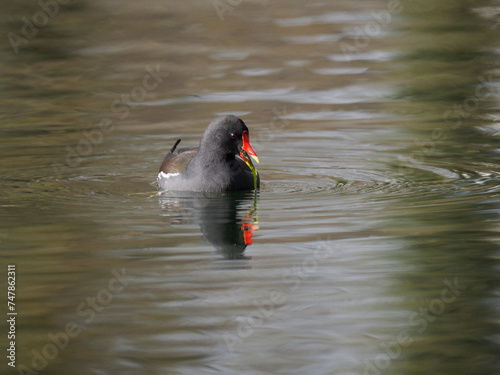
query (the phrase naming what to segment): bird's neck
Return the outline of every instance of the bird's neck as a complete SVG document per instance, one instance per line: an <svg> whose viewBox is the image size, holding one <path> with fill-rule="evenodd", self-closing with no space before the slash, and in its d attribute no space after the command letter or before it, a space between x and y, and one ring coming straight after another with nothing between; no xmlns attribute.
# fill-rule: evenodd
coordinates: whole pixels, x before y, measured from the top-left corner
<svg viewBox="0 0 500 375"><path fill-rule="evenodd" d="M224 154L217 150L207 149L200 147L198 154L198 155L202 155L203 160L198 160L204 163L216 163L227 162L231 161L235 159L235 155L231 154Z"/></svg>

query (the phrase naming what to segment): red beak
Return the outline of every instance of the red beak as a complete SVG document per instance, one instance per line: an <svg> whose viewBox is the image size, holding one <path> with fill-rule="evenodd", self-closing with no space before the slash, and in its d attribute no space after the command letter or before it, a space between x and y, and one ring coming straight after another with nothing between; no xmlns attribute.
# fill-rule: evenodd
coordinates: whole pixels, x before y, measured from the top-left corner
<svg viewBox="0 0 500 375"><path fill-rule="evenodd" d="M257 229L253 228L254 224L252 223L243 223L241 226L241 230L243 231L244 237L244 241L245 245L251 245L253 242L252 238L253 234L253 230L254 231Z"/></svg>
<svg viewBox="0 0 500 375"><path fill-rule="evenodd" d="M251 146L249 140L249 135L247 130L246 130L244 131L243 132L243 137L242 135L243 140L243 144L242 149L246 151L248 155L252 156L258 164L259 162L259 160L255 152ZM241 157L245 160L247 159L241 153Z"/></svg>

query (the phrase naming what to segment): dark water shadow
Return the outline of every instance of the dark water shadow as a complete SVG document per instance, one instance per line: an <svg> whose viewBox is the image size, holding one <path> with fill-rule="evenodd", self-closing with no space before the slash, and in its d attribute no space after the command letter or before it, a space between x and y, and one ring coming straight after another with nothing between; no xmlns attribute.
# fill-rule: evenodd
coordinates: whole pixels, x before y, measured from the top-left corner
<svg viewBox="0 0 500 375"><path fill-rule="evenodd" d="M199 225L204 240L216 249L218 253L226 259L248 259L244 254L246 248L253 243L252 238L254 231L258 229L257 205L258 197L257 193L251 192L235 192L219 194L188 192L163 192L160 198L160 203L163 209L168 211L169 216L174 213L174 218L170 223L174 225L180 223L195 223Z"/></svg>

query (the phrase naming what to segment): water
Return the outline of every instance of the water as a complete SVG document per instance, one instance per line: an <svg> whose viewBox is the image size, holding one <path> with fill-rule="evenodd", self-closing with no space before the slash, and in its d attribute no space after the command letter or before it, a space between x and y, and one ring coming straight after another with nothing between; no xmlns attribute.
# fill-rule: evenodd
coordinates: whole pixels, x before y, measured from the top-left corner
<svg viewBox="0 0 500 375"><path fill-rule="evenodd" d="M16 370L2 360L2 372L62 374L498 374L500 369L499 280L499 157L498 2L492 1L386 1L291 2L272 0L245 2L78 2L51 8L52 17L38 19L37 33L23 25L22 16L33 22L40 4L6 5L0 28L5 37L1 55L1 211L2 285L7 286L7 264L16 264ZM223 112L239 115L249 125L251 142L260 159L262 187L258 193L211 196L168 193L158 197L153 182L164 155L178 137L185 147L195 146L207 124ZM4 326L0 345L4 353L10 344Z"/></svg>

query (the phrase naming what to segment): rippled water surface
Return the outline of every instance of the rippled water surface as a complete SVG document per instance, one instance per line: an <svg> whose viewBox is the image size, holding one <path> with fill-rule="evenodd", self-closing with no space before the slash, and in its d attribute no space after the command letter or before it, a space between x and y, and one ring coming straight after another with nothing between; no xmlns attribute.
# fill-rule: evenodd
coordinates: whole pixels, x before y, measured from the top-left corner
<svg viewBox="0 0 500 375"><path fill-rule="evenodd" d="M500 374L500 297L499 280L500 203L499 6L498 1L346 1L221 1L75 2L46 6L25 1L4 5L1 29L0 175L0 225L2 313L7 316L7 265L16 265L15 369L3 355L1 373L105 374ZM225 112L239 115L249 127L251 142L260 159L261 191L214 195L167 192L158 196L154 182L163 156L179 137L184 147L195 147L209 121ZM2 325L0 348L8 353L7 325Z"/></svg>

